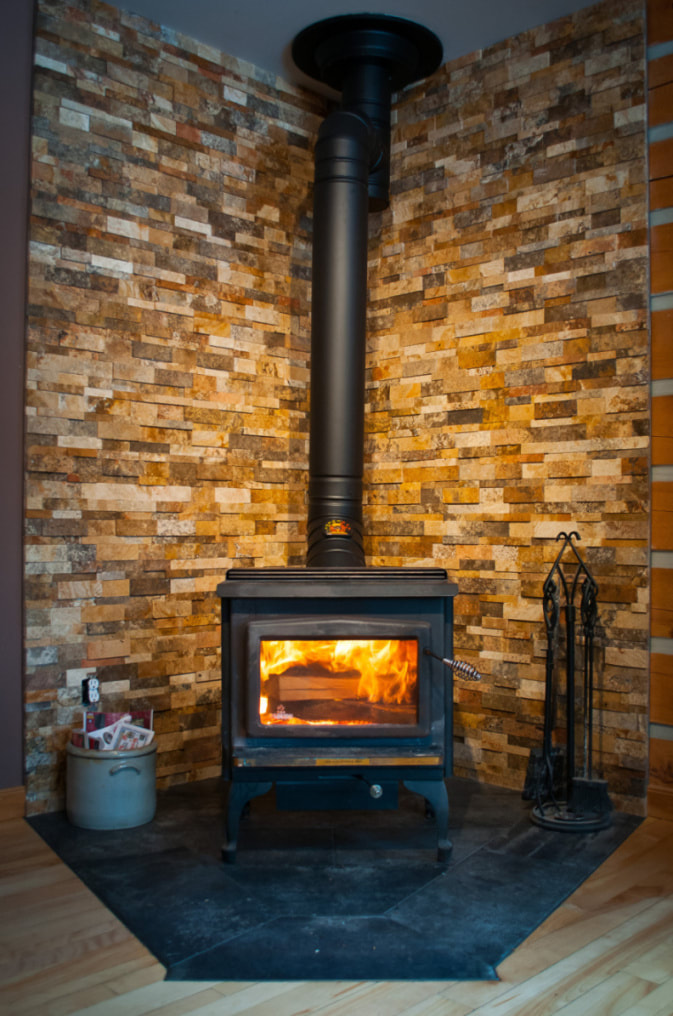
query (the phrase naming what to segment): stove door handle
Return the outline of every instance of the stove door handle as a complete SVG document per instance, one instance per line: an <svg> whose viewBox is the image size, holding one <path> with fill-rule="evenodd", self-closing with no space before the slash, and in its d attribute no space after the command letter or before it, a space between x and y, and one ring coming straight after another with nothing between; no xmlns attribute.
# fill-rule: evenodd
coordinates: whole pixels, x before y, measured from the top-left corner
<svg viewBox="0 0 673 1016"><path fill-rule="evenodd" d="M481 673L473 666L466 662L448 658L442 658L427 648L425 648L423 653L446 665L450 669L459 673L467 680L477 681L481 681Z"/></svg>

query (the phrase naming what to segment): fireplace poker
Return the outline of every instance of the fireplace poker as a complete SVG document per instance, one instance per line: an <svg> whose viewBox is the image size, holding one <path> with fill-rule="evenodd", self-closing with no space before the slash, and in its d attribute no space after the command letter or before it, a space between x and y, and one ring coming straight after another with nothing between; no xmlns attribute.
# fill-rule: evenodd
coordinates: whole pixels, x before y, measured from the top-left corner
<svg viewBox="0 0 673 1016"><path fill-rule="evenodd" d="M425 647L424 654L429 656L444 664L452 670L458 673L467 680L476 681L481 681L481 675L475 667L465 661L461 661L448 658L442 658Z"/></svg>

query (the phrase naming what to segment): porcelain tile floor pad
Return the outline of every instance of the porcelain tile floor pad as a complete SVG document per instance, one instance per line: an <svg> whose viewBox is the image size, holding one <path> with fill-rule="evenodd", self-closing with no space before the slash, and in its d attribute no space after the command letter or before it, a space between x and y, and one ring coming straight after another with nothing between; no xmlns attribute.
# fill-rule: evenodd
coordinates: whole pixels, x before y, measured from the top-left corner
<svg viewBox="0 0 673 1016"><path fill-rule="evenodd" d="M611 828L590 835L549 831L531 825L528 807L516 792L455 779L448 781L453 852L448 864L436 861L436 830L421 798L402 789L397 811L286 812L276 810L273 793L255 800L241 825L237 863L225 866L220 859L222 828L222 785L216 779L160 791L153 822L131 830L91 831L71 826L63 812L30 818L31 826L167 968L169 980L495 979L495 967L622 843L641 820L616 812Z"/></svg>

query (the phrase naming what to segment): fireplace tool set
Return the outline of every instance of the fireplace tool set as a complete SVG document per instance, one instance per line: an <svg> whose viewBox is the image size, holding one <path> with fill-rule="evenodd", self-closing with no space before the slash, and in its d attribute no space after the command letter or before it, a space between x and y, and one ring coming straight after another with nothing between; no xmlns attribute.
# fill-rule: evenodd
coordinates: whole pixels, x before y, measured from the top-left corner
<svg viewBox="0 0 673 1016"><path fill-rule="evenodd" d="M610 826L612 808L605 780L595 778L593 771L594 638L597 616L598 587L572 540L580 540L579 533L559 533L556 539L564 542L543 585L543 609L546 632L545 693L542 748L531 751L523 795L523 799L535 801L531 816L534 823L545 828L566 831L589 832ZM558 687L557 674L561 636L561 614L565 622L565 717L566 739L565 748L553 745ZM568 576L562 567L562 560L567 550L573 555L575 568L574 575ZM582 649L582 659L578 666L576 652L578 631L576 597L579 589L579 643ZM579 726L582 736L582 745L579 751L576 734Z"/></svg>

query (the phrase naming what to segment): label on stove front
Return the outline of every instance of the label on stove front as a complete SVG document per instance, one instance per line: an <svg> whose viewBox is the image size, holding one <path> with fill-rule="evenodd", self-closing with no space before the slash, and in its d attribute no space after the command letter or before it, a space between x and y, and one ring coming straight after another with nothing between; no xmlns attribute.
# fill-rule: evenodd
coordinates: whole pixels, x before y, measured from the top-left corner
<svg viewBox="0 0 673 1016"><path fill-rule="evenodd" d="M324 524L323 529L326 536L331 536L350 537L352 534L352 526L347 520L341 519L330 519Z"/></svg>

